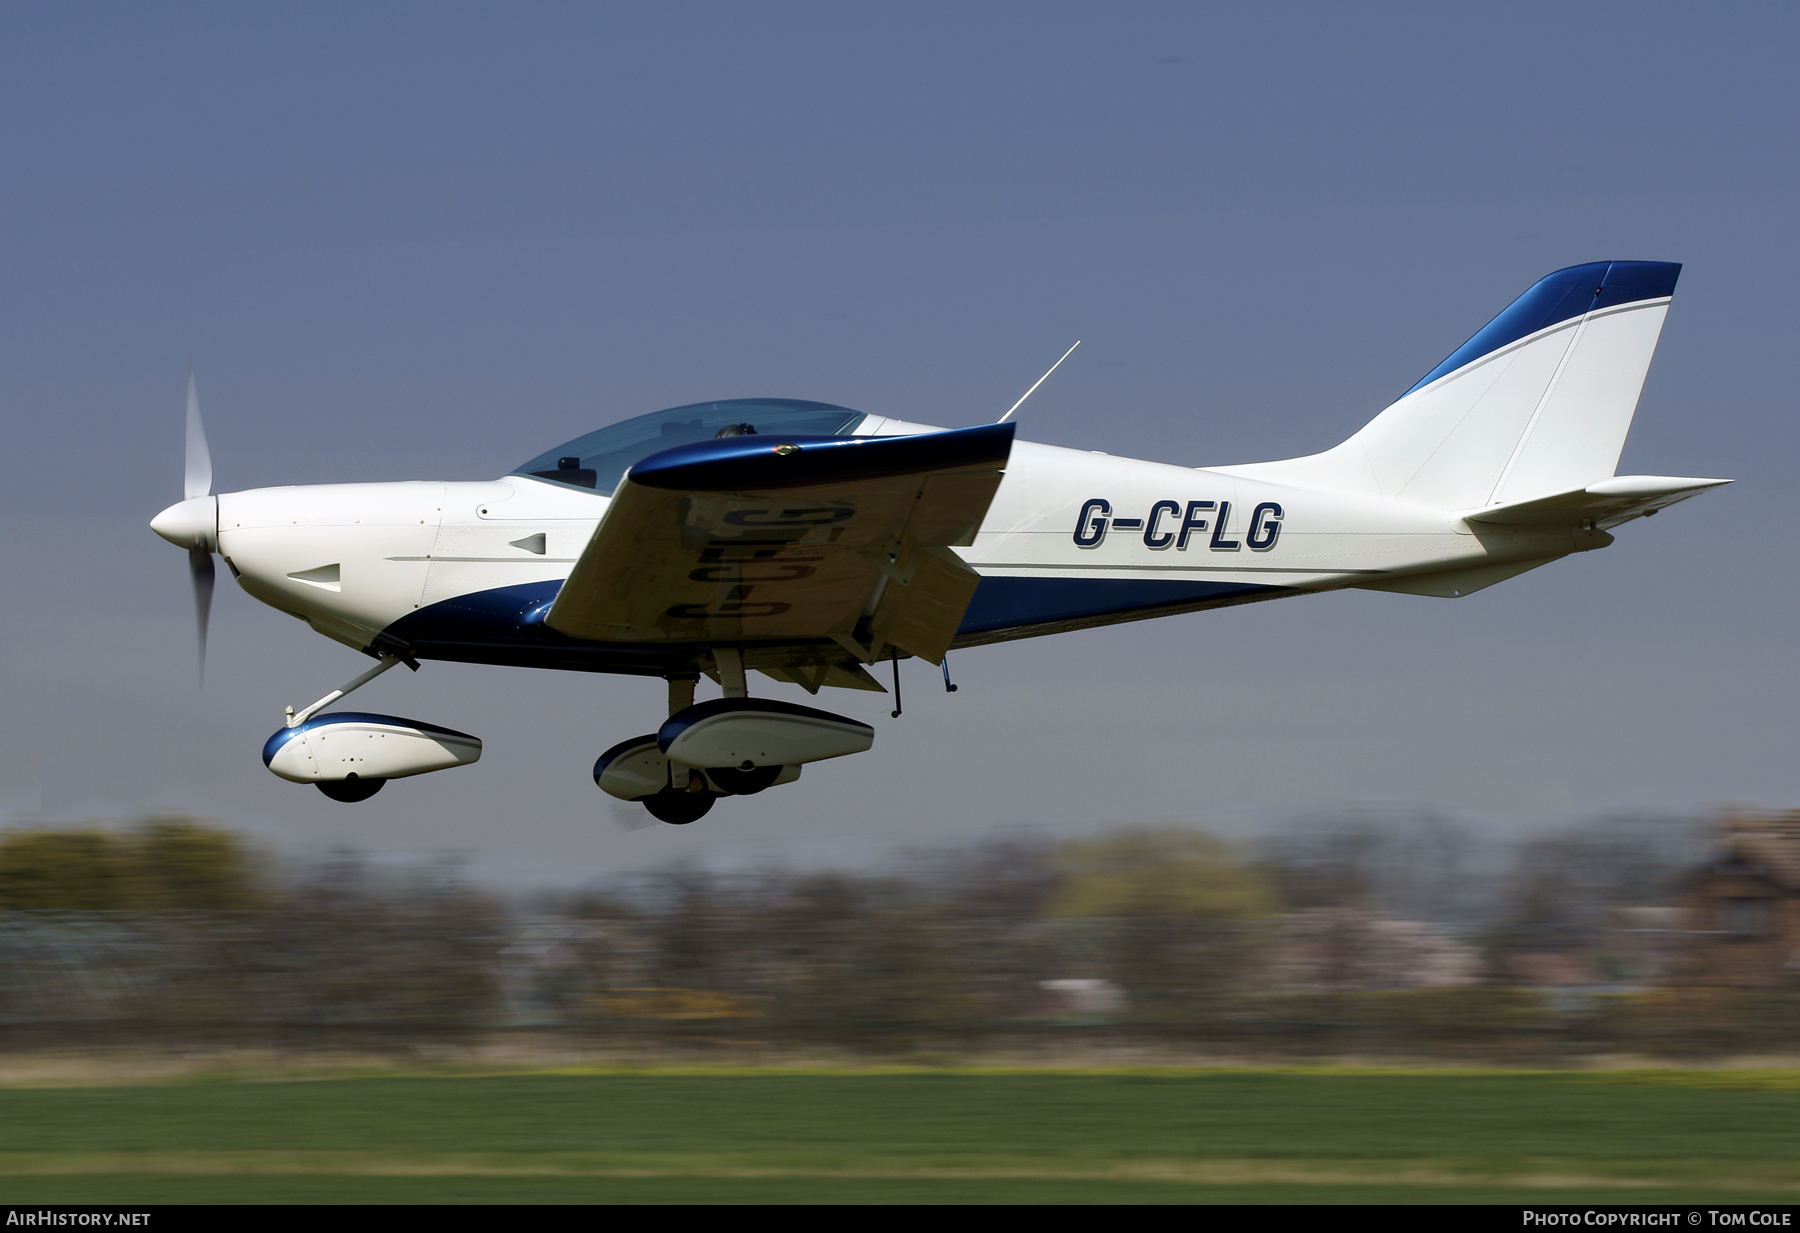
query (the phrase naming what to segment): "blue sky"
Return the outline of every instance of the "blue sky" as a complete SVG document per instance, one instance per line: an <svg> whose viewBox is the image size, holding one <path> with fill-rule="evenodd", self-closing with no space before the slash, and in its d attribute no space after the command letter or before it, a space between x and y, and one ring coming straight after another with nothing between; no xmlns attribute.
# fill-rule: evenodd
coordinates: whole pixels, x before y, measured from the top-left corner
<svg viewBox="0 0 1800 1233"><path fill-rule="evenodd" d="M0 747L0 810L60 820L177 809L216 816L284 846L464 852L495 876L570 879L685 855L869 850L1017 825L1075 828L1156 819L1245 827L1339 803L1426 804L1499 829L1623 809L1796 804L1791 472L1796 183L1792 10L1658 5L96 5L17 4L0 11L0 401L15 532L5 542L8 714ZM1550 269L1610 257L1686 264L1620 471L1741 481L1621 534L1618 544L1458 601L1357 593L1285 601L955 654L956 696L913 664L906 717L890 723L884 699L844 694L827 703L878 724L876 749L685 828L625 829L587 777L595 753L655 724L661 683L439 665L382 679L358 703L479 733L489 744L480 767L401 784L354 810L273 779L255 753L280 716L358 671L357 656L222 585L206 692L196 694L185 566L145 523L179 493L183 373L196 364L221 489L343 480L490 478L566 438L621 417L702 399L788 395L949 426L993 420L1076 337L1085 344L1019 414L1025 438L1196 465L1285 457L1339 442Z"/></svg>

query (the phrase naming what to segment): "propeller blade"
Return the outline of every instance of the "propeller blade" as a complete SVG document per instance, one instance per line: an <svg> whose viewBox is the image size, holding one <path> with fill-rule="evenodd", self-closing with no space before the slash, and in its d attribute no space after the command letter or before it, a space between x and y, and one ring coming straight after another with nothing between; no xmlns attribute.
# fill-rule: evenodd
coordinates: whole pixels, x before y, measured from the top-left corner
<svg viewBox="0 0 1800 1233"><path fill-rule="evenodd" d="M215 584L215 569L211 553L204 539L196 537L189 549L189 562L195 602L197 624L200 680L203 685L210 610Z"/></svg>
<svg viewBox="0 0 1800 1233"><path fill-rule="evenodd" d="M212 463L201 417L194 376L190 366L187 387L186 447L184 484L184 498L211 495L213 478ZM209 562L208 575L210 580L211 570Z"/></svg>

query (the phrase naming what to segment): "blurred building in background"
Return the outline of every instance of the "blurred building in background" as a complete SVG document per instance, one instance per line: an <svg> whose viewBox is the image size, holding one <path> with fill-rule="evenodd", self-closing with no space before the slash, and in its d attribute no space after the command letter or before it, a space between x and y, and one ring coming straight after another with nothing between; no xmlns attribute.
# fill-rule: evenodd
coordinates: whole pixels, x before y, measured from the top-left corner
<svg viewBox="0 0 1800 1233"><path fill-rule="evenodd" d="M1787 986L1800 982L1800 811L1761 813L1728 811L1710 824L1714 847L1710 857L1688 878L1686 904L1694 932L1684 979L1698 983L1764 988Z"/></svg>

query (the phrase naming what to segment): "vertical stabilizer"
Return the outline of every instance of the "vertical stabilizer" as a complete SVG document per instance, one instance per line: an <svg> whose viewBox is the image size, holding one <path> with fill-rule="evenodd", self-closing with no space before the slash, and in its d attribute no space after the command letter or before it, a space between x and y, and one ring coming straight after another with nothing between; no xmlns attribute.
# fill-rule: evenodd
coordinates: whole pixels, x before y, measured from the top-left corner
<svg viewBox="0 0 1800 1233"><path fill-rule="evenodd" d="M1333 450L1305 458L1225 469L1286 484L1396 499L1440 509L1464 509L1514 503L1583 486L1613 475L1681 267L1677 263L1598 262L1565 269L1546 276L1355 435Z"/></svg>

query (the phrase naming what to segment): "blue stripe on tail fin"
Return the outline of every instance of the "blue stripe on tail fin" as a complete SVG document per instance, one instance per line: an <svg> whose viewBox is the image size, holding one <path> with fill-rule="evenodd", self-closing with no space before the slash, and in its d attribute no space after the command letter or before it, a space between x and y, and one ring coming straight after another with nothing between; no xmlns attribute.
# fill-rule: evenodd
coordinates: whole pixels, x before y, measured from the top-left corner
<svg viewBox="0 0 1800 1233"><path fill-rule="evenodd" d="M1541 279L1405 393L1410 393L1478 359L1548 327L1591 311L1628 303L1671 296L1681 269L1680 263L1622 261L1589 263L1559 270Z"/></svg>

